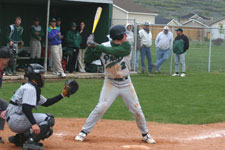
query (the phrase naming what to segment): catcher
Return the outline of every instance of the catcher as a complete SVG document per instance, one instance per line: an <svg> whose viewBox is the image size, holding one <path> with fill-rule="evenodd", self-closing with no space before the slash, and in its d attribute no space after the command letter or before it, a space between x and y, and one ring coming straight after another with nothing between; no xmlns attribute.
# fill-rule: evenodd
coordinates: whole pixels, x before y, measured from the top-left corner
<svg viewBox="0 0 225 150"><path fill-rule="evenodd" d="M41 95L41 89L44 85L43 75L45 72L44 67L38 64L31 64L26 68L24 76L28 78L28 82L20 86L12 97L8 106L5 117L8 123L10 130L18 134L14 136L9 137L9 142L15 144L16 146L23 147L23 150L43 150L43 144L38 141L43 140L52 135L53 131L52 127L55 125L54 116L50 114L38 113L32 113L32 109L36 108L36 110L39 106L43 106L47 107L56 103L65 97L69 97L71 94L75 93L78 89L78 83L74 80L70 80L66 82L65 87L62 92L62 93L52 98L47 99Z"/></svg>

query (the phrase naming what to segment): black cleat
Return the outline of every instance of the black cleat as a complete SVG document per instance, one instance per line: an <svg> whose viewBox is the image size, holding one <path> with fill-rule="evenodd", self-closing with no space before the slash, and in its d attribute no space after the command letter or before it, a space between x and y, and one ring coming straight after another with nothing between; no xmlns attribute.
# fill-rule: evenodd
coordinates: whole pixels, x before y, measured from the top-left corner
<svg viewBox="0 0 225 150"><path fill-rule="evenodd" d="M25 142L25 140L22 134L17 134L14 136L10 136L8 139L8 141L18 147L22 147Z"/></svg>

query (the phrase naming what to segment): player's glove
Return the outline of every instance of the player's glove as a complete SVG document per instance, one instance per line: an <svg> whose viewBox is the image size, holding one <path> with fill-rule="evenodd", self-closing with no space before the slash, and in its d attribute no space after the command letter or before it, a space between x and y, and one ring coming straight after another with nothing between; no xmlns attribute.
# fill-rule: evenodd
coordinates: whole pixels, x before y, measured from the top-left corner
<svg viewBox="0 0 225 150"><path fill-rule="evenodd" d="M62 94L63 94L64 98L66 96L67 97L71 97L69 96L73 94L78 90L79 86L78 83L74 80L67 80L65 83L65 87Z"/></svg>
<svg viewBox="0 0 225 150"><path fill-rule="evenodd" d="M99 44L94 41L94 35L92 34L88 37L87 41L87 45L90 47L95 47Z"/></svg>

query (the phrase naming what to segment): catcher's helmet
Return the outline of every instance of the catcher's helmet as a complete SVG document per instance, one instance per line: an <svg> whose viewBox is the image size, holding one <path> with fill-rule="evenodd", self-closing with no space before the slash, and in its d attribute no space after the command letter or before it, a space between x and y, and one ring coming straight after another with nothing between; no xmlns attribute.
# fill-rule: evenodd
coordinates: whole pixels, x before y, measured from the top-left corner
<svg viewBox="0 0 225 150"><path fill-rule="evenodd" d="M10 53L8 48L6 47L1 47L0 50L0 58L10 58Z"/></svg>
<svg viewBox="0 0 225 150"><path fill-rule="evenodd" d="M122 40L124 34L126 34L126 30L124 26L122 25L115 25L111 27L110 30L110 38L113 40Z"/></svg>
<svg viewBox="0 0 225 150"><path fill-rule="evenodd" d="M27 77L30 82L33 80L35 80L37 82L37 86L39 87L43 87L44 86L44 82L41 76L42 73L45 73L45 71L44 67L39 64L29 64L27 68L25 69L25 73L24 77Z"/></svg>

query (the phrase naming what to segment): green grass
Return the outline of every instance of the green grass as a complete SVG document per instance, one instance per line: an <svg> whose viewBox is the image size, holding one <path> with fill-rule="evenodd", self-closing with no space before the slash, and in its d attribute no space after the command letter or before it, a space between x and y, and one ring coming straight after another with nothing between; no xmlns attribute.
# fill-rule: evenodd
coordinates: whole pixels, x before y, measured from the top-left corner
<svg viewBox="0 0 225 150"><path fill-rule="evenodd" d="M174 78L164 74L150 75L145 74L132 76L132 79L145 115L148 121L152 121L166 123L193 124L202 124L220 122L225 121L225 111L224 107L225 103L224 73L193 73L184 78ZM101 88L103 83L103 79L79 79L80 88L77 93L69 98L66 98L58 103L48 108L40 107L37 112L51 113L58 117L87 118L89 114L94 108L98 101ZM134 120L132 115L125 106L121 98L118 98L104 115L103 119ZM60 81L47 81L42 91L43 95L48 98L60 93L65 81L62 80ZM9 100L15 90L19 87L21 83L4 83L0 91L0 97Z"/></svg>

